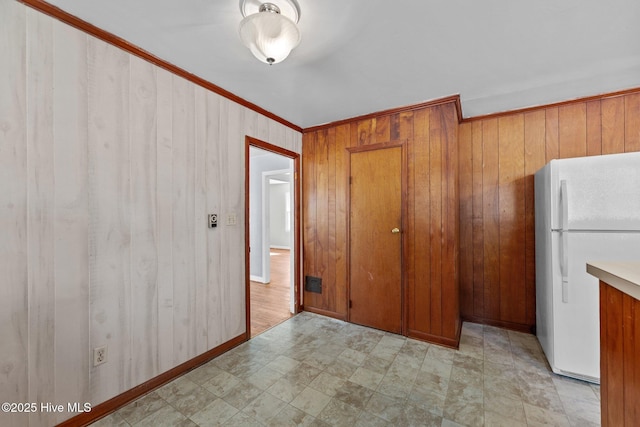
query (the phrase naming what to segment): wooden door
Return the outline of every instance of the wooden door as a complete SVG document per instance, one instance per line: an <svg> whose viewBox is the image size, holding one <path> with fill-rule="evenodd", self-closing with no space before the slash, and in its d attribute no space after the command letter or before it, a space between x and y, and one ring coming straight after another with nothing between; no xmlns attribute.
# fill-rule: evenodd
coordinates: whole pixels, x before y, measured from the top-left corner
<svg viewBox="0 0 640 427"><path fill-rule="evenodd" d="M351 322L397 333L402 333L402 222L402 146L362 151L352 151L350 155L350 210L349 237L350 299L349 318Z"/></svg>

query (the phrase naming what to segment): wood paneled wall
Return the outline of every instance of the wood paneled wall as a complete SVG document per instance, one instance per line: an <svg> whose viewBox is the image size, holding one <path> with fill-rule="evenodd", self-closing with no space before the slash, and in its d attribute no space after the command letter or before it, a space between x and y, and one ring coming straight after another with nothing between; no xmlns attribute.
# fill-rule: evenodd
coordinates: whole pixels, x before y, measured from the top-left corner
<svg viewBox="0 0 640 427"><path fill-rule="evenodd" d="M495 117L469 121L461 124L459 133L460 219L460 271L461 311L464 319L523 330L532 331L535 325L535 264L534 199L533 174L551 159L640 151L640 92L592 99Z"/></svg>
<svg viewBox="0 0 640 427"><path fill-rule="evenodd" d="M407 147L407 189L403 229L404 249L403 253L406 318L405 333L411 336L456 346L459 326L459 308L457 254L458 231L457 158L458 118L455 101L414 110L380 115L307 132L303 137L303 222L304 274L323 278L323 290L321 294L304 292L304 308L343 319L347 318L348 284L347 222L348 198L348 148L372 144L403 142Z"/></svg>
<svg viewBox="0 0 640 427"><path fill-rule="evenodd" d="M239 225L244 222L244 164L245 134L300 153L302 134L12 0L0 0L0 199L0 402L89 402L95 405L138 385L245 332L244 226L223 226L211 231L206 226L207 212L237 213ZM0 413L1 426L51 426L75 414L38 412L31 415ZM108 344L108 363L93 368L91 348Z"/></svg>

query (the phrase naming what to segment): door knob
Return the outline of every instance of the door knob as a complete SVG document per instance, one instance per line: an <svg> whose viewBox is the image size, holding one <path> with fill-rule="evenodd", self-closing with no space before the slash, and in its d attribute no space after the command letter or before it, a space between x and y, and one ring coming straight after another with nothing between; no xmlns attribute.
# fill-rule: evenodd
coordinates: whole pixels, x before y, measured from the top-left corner
<svg viewBox="0 0 640 427"><path fill-rule="evenodd" d="M395 234L400 233L400 232L399 228L395 227L397 228L394 228L390 231Z"/></svg>

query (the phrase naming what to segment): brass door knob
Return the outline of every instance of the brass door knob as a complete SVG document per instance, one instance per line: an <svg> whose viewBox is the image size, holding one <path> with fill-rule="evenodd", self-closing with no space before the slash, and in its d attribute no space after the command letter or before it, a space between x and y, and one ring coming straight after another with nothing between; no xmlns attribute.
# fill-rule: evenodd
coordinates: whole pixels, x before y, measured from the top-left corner
<svg viewBox="0 0 640 427"><path fill-rule="evenodd" d="M400 232L399 228L395 227L397 228L394 228L390 231L395 234L400 233Z"/></svg>

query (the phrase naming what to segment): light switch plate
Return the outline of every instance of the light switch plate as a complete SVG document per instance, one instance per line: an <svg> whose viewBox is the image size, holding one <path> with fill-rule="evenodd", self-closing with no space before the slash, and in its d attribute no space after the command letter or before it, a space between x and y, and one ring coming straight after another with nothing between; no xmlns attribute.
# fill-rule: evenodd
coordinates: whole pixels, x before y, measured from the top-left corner
<svg viewBox="0 0 640 427"><path fill-rule="evenodd" d="M237 217L236 213L229 213L227 216L227 225L232 226L238 225L237 224Z"/></svg>

